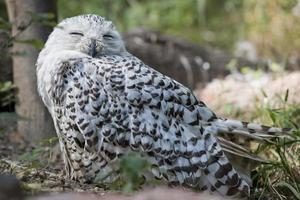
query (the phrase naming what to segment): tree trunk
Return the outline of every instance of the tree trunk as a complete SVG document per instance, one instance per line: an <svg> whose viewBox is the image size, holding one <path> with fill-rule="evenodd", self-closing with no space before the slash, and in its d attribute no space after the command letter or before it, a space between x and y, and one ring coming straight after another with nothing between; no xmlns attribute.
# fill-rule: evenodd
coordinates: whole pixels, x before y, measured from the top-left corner
<svg viewBox="0 0 300 200"><path fill-rule="evenodd" d="M0 82L12 81L12 75L11 60L8 56L8 48L5 47L5 43L9 40L9 31L2 29L0 29Z"/></svg>
<svg viewBox="0 0 300 200"><path fill-rule="evenodd" d="M10 29L8 24L6 27L6 22L8 22L8 17L6 9L5 2L1 1L0 2L0 16L4 22L0 24L2 25L0 29L0 84L3 84L4 82L8 82L12 81L12 60L9 54L10 46ZM4 103L2 98L6 98L4 97L7 93L3 91L2 92L0 91L0 114L1 116L1 112L9 112L14 111L14 105L12 102L8 105L3 105L3 102ZM7 124L11 125L11 123L7 123L7 120L1 120L0 118L0 121L6 121L0 125L0 129L2 128L4 123L6 128ZM5 103L9 102L9 100L5 101ZM0 88L0 90L2 89L4 88ZM11 126L14 127L16 126Z"/></svg>
<svg viewBox="0 0 300 200"><path fill-rule="evenodd" d="M52 120L47 110L43 104L38 94L37 89L36 69L35 64L39 50L30 44L15 42L13 46L13 51L15 54L13 57L13 80L18 89L16 107L16 111L23 119L18 121L18 131L23 134L29 141L36 142L40 140L54 135L55 133ZM36 40L38 39L44 41L46 40L52 28L45 26L33 19L32 14L51 13L56 14L56 0L6 0L7 8L10 22L13 24L12 31L12 35L16 36L16 40L27 41L32 39Z"/></svg>

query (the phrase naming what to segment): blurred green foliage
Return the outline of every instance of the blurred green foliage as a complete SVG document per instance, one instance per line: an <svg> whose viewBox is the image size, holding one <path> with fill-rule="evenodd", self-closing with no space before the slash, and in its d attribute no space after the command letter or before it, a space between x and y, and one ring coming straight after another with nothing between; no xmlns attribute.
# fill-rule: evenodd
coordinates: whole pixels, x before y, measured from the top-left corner
<svg viewBox="0 0 300 200"><path fill-rule="evenodd" d="M243 1L237 0L226 0L222 1L214 0L210 1L204 0L166 0L162 1L158 0L147 1L143 0L118 0L114 1L106 0L93 0L89 1L79 0L64 1L60 0L58 4L60 19L85 13L94 13L105 17L113 21L117 26L120 31L126 31L138 27L148 28L162 31L170 34L177 35L196 42L220 46L225 48L230 46L237 38L240 33L240 26L234 25L239 23L243 13L238 11L243 7Z"/></svg>
<svg viewBox="0 0 300 200"><path fill-rule="evenodd" d="M130 192L137 190L145 181L143 177L142 178L142 174L148 167L149 169L149 164L146 159L144 159L138 155L134 153L129 153L128 155L124 156L123 157L120 162L120 169L121 175L125 178L126 182L127 183L123 185L123 191L127 193Z"/></svg>
<svg viewBox="0 0 300 200"><path fill-rule="evenodd" d="M3 107L5 107L11 105L15 100L14 92L15 88L16 87L12 84L13 83L9 81L7 82L0 82L0 108Z"/></svg>
<svg viewBox="0 0 300 200"><path fill-rule="evenodd" d="M286 60L284 59L299 57L300 43L300 2L296 0L247 0L245 2L244 23L247 25L245 30L247 34L247 38L254 43L257 47L260 54L266 57L277 58L277 60Z"/></svg>
<svg viewBox="0 0 300 200"><path fill-rule="evenodd" d="M121 159L111 166L116 166L112 171L103 172L97 175L94 181L95 184L105 189L110 190L121 191L125 193L131 193L140 189L146 184L151 185L157 184L157 181L151 180L145 181L144 174L149 173L150 167L150 163L148 162L146 157L142 156L135 152L128 152L121 157ZM111 183L110 181L106 182L107 177L113 177L116 176L114 180Z"/></svg>
<svg viewBox="0 0 300 200"><path fill-rule="evenodd" d="M143 0L70 0L66 1L62 0L57 0L59 20L76 15L91 13L97 14L105 17L113 21L121 32L128 31L140 27L157 30L169 34L182 37L193 42L206 46L211 46L220 48L226 50L233 51L237 42L246 40L249 41L257 47L258 55L278 61L284 64L286 60L291 59L297 63L300 59L300 26L298 26L300 19L300 4L298 0L194 0L153 0L149 1ZM8 29L10 25L7 21L7 15L4 1L0 1L0 28ZM33 14L33 19L53 27L54 23L48 20L39 20L53 17L48 15L42 17L38 15L36 20Z"/></svg>
<svg viewBox="0 0 300 200"><path fill-rule="evenodd" d="M121 32L127 31L140 27L161 31L165 33L182 37L193 42L207 46L214 46L226 50L233 51L237 42L246 40L251 42L257 47L258 55L278 61L284 64L286 60L291 59L298 63L300 59L300 26L298 26L300 19L300 4L298 0L194 0L153 0L149 1L143 0L70 0L66 1L62 0L57 0L59 19L61 20L67 17L83 14L92 13L103 16L113 21ZM0 28L10 28L10 25L7 21L7 15L4 1L0 1ZM48 13L43 17L33 14L33 19L47 25L53 26L55 24L47 19L53 18ZM34 42L37 46L41 45Z"/></svg>
<svg viewBox="0 0 300 200"><path fill-rule="evenodd" d="M161 31L173 35L177 35L197 43L205 45L213 46L232 51L237 41L244 40L248 40L256 45L260 54L273 58L279 58L284 59L291 56L297 56L300 49L300 26L298 26L300 19L300 8L297 12L297 0L201 0L154 0L150 1L140 0L92 0L88 1L82 0L70 0L68 1L58 0L59 18L61 19L72 16L87 13L92 13L101 15L113 21L117 26L120 31L127 31L139 27L144 27Z"/></svg>

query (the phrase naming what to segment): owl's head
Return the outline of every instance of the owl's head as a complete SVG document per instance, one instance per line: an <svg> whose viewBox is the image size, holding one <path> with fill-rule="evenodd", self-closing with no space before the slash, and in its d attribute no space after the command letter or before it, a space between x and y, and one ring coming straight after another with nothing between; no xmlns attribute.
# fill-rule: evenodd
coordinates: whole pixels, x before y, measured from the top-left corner
<svg viewBox="0 0 300 200"><path fill-rule="evenodd" d="M82 15L68 18L59 23L54 29L54 30L50 35L45 45L48 50L57 52L64 50L71 50L80 52L94 57L105 54L121 54L126 51L122 40L120 35L116 29L112 22L106 20L102 17L95 15L90 14L88 15Z"/></svg>

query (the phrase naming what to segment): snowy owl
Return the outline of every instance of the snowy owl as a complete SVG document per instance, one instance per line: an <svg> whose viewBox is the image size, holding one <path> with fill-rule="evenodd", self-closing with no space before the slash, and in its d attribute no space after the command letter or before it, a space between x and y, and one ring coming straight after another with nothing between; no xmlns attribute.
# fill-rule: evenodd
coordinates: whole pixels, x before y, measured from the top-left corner
<svg viewBox="0 0 300 200"><path fill-rule="evenodd" d="M112 23L97 15L83 15L70 18L64 20L55 27L38 58L37 65L38 90L53 119L63 155L67 175L73 179L85 182L93 181L97 177L115 171L115 164L121 156L129 152L137 152L147 159L151 166L149 173L155 178L163 179L172 184L179 184L211 191L217 191L223 195L234 196L249 196L249 180L235 169L226 157L225 151L239 155L244 153L240 149L223 139L217 137L219 133L232 133L246 135L255 138L267 138L285 130L273 128L238 121L219 118L185 86L149 67L140 60L126 51L120 35Z"/></svg>

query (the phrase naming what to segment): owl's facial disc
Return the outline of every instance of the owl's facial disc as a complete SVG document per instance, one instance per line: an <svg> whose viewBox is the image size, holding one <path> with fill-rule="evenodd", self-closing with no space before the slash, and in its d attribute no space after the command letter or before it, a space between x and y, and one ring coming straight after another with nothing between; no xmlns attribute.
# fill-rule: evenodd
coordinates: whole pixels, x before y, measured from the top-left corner
<svg viewBox="0 0 300 200"><path fill-rule="evenodd" d="M69 50L78 51L93 57L104 55L115 54L121 54L126 52L123 42L120 35L117 31L112 23L99 16L95 15L83 15L70 18L64 20L60 23L58 25L50 36L47 43L51 43L51 46L55 47L55 51L60 50Z"/></svg>

